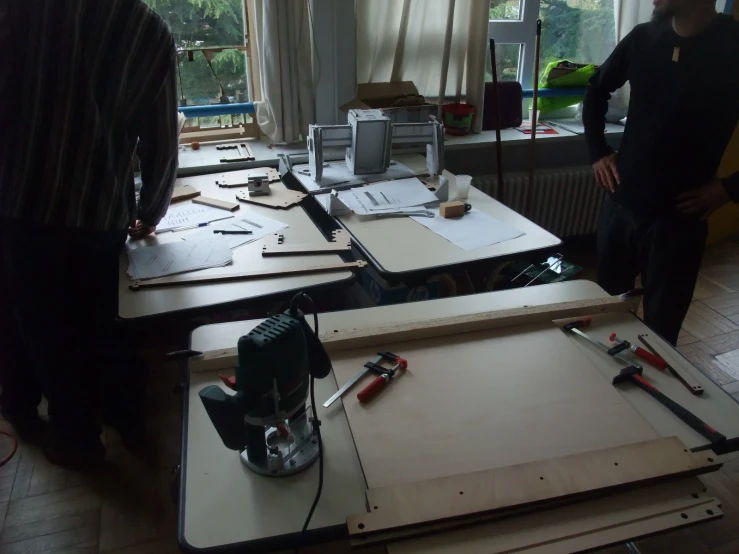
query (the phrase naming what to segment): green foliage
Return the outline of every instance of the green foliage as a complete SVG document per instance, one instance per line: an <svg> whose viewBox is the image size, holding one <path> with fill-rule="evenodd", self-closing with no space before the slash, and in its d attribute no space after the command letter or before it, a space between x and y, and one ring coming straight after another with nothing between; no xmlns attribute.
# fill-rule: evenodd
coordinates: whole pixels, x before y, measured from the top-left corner
<svg viewBox="0 0 739 554"><path fill-rule="evenodd" d="M565 59L578 63L591 63L600 64L608 57L615 45L615 26L613 0L540 0L539 13L542 23L541 54L540 67L544 68L549 63L556 60ZM519 18L519 0L492 0L489 14L491 20L515 20ZM510 81L511 72L515 80L515 72L510 68L518 65L517 48L503 48L499 45L497 55L498 68L503 67L503 77Z"/></svg>
<svg viewBox="0 0 739 554"><path fill-rule="evenodd" d="M244 42L244 23L243 0L143 0L169 25L179 51L181 85L189 104L205 104L218 101L220 94L219 81L228 96L235 96L237 91L246 92L246 65L244 53L234 50L227 50L214 55L212 61L213 69L218 78L217 80L208 65L202 52L193 52L193 62L189 62L185 50L210 46L241 46Z"/></svg>

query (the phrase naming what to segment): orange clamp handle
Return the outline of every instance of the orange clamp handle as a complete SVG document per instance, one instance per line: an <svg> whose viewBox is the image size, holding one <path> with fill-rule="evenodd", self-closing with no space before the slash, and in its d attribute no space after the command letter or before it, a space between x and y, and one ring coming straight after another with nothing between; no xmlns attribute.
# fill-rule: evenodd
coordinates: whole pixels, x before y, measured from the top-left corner
<svg viewBox="0 0 739 554"><path fill-rule="evenodd" d="M641 358L651 365L661 370L665 370L668 366L667 362L660 357L650 352L643 348L637 346L633 346L634 353Z"/></svg>
<svg viewBox="0 0 739 554"><path fill-rule="evenodd" d="M358 400L362 403L368 402L378 394L387 384L390 378L386 375L381 375L377 377L368 385L357 394Z"/></svg>

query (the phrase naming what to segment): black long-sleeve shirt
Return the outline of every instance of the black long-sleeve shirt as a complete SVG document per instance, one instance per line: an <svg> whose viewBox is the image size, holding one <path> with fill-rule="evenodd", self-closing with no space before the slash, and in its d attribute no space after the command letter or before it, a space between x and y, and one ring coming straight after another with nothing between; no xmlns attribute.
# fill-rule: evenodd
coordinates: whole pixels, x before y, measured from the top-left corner
<svg viewBox="0 0 739 554"><path fill-rule="evenodd" d="M0 218L35 222L48 225L106 230L124 229L137 217L154 226L166 212L176 176L178 147L177 128L176 49L166 24L140 0L0 0L0 188ZM142 173L141 201L136 206L131 159L137 144Z"/></svg>
<svg viewBox="0 0 739 554"><path fill-rule="evenodd" d="M681 37L674 32L670 21L655 21L639 25L619 43L612 54L591 79L584 101L583 118L591 160L595 162L611 152L604 138L604 119L610 94L629 81L631 92L627 123L618 155L618 167L622 181L613 196L616 201L643 215L657 215L673 212L677 194L708 183L713 179L739 119L739 24L729 16L718 15L704 32L692 37ZM724 180L724 186L732 199L739 203L739 172Z"/></svg>

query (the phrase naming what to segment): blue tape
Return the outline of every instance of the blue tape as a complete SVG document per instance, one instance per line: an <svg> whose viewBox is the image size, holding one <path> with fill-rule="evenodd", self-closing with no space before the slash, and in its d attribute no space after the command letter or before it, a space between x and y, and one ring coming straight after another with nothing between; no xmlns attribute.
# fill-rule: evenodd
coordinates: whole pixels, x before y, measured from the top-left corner
<svg viewBox="0 0 739 554"><path fill-rule="evenodd" d="M195 106L183 106L178 108L187 118L208 117L223 115L254 114L255 112L254 105L251 101L247 103L215 104L211 105Z"/></svg>

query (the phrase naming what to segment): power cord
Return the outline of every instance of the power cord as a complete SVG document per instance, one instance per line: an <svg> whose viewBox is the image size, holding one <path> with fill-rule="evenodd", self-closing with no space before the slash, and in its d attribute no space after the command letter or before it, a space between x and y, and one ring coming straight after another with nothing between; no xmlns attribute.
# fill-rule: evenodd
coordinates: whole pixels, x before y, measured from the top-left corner
<svg viewBox="0 0 739 554"><path fill-rule="evenodd" d="M10 453L2 459L0 461L0 467L1 467L8 463L12 459L16 452L18 446L18 442L16 438L12 433L4 431L0 431L0 434L7 436L13 441L13 445ZM319 443L319 453L320 451L320 441Z"/></svg>
<svg viewBox="0 0 739 554"><path fill-rule="evenodd" d="M309 387L312 415L313 418L312 423L313 431L316 436L318 448L319 477L317 491L301 531L298 546L295 547L294 554L299 554L300 549L309 525L321 496L323 485L324 471L323 447L320 427L321 423L318 418L315 397L314 385L315 379L311 374ZM314 332L318 337L319 329L317 311L314 303L310 296L302 292L294 296L291 302L290 311L294 313L297 309L299 303L304 297L308 302L313 312L314 320Z"/></svg>

